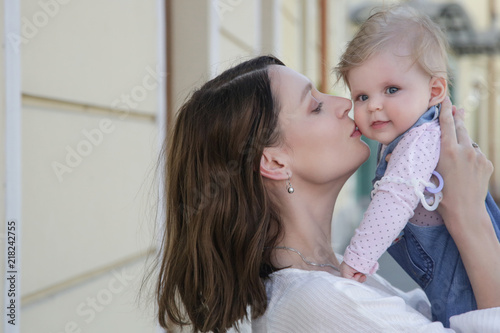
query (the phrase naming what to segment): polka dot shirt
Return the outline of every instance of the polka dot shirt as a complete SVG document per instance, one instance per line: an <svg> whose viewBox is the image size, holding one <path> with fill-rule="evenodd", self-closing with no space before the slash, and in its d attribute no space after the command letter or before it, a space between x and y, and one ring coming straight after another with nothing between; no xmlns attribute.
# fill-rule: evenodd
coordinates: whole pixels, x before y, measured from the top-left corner
<svg viewBox="0 0 500 333"><path fill-rule="evenodd" d="M429 181L438 161L440 152L440 130L438 121L434 120L412 129L405 135L394 149L383 178L372 194L372 200L361 222L344 254L344 260L347 264L360 272L367 274L373 274L378 268L378 260L400 233L408 222L424 226L429 226L443 223L442 219L436 211L429 212L423 208L413 186L408 183L415 180ZM418 190L423 192L425 185L419 182ZM405 180L408 182L393 181L397 179Z"/></svg>

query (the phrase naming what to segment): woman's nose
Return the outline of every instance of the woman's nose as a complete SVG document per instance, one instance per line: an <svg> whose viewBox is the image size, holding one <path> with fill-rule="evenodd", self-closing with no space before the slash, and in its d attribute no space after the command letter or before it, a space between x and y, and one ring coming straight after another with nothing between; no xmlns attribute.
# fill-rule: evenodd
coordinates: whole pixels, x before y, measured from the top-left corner
<svg viewBox="0 0 500 333"><path fill-rule="evenodd" d="M334 99L335 97L334 103L336 103L337 109L336 107L337 116L340 118L347 117L349 112L352 108L352 100L341 97L336 97L335 95Z"/></svg>

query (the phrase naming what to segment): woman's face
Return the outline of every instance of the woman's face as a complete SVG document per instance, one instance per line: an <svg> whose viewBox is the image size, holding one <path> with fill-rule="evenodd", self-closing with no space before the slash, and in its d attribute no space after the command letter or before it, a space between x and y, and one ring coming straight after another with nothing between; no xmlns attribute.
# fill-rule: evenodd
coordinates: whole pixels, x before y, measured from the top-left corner
<svg viewBox="0 0 500 333"><path fill-rule="evenodd" d="M309 79L293 70L283 66L271 66L270 74L273 90L277 93L280 106L279 122L285 150L290 158L290 168L294 185L299 181L317 184L322 184L340 179L346 180L369 156L370 152L368 146L360 139L361 135L352 119L347 116L351 108L351 100L321 93L316 90Z"/></svg>

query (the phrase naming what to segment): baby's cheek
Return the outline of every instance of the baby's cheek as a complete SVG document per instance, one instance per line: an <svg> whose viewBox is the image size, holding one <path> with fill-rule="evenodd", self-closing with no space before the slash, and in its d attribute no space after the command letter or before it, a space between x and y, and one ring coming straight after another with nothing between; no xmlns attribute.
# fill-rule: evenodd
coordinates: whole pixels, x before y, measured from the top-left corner
<svg viewBox="0 0 500 333"><path fill-rule="evenodd" d="M360 110L355 108L353 112L353 117L355 122L359 129L363 132L363 129L366 129L366 125L367 126L365 117L363 116L363 112Z"/></svg>
<svg viewBox="0 0 500 333"><path fill-rule="evenodd" d="M359 109L355 107L351 110L351 114L355 121L357 122L358 119L361 120L361 113Z"/></svg>

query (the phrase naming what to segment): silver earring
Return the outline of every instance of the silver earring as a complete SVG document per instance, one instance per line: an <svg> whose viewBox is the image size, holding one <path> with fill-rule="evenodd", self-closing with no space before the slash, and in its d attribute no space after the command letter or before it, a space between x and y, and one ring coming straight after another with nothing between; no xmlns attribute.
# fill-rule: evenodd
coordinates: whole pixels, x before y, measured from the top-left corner
<svg viewBox="0 0 500 333"><path fill-rule="evenodd" d="M287 181L286 187L287 191L289 194L293 194L294 193L294 189L291 184L290 179L290 175Z"/></svg>

